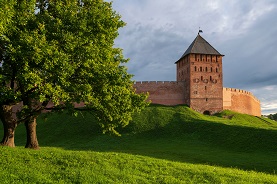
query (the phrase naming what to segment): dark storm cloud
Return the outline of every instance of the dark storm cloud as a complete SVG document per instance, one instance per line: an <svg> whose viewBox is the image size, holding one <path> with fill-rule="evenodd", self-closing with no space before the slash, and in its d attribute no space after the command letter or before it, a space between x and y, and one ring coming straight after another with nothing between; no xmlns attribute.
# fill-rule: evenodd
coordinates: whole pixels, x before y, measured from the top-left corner
<svg viewBox="0 0 277 184"><path fill-rule="evenodd" d="M199 0L190 1L186 0L114 0L113 7L122 15L122 19L127 23L126 27L120 30L120 35L116 41L116 46L124 49L124 55L131 60L127 65L130 73L135 75L134 80L149 80L162 81L175 80L175 67L174 63L184 52L197 35L199 25L204 32L202 36L221 53L225 55L223 62L224 76L224 86L249 90L261 100L262 104L263 112L267 113L271 111L277 110L276 104L277 104L275 92L277 89L277 33L277 26L276 22L277 12L277 2L274 0L257 1L253 0L244 1L238 0L229 1L225 0L210 0L205 1Z"/></svg>
<svg viewBox="0 0 277 184"><path fill-rule="evenodd" d="M277 17L277 11L275 11L260 19L252 26L249 29L245 34L232 40L227 42L225 46L222 46L227 53L224 59L225 83L226 84L231 86L246 87L273 85L277 85L277 71L276 73L277 65L277 39L276 35L277 31L277 25L274 24L274 17ZM239 83L236 83L237 79L239 79Z"/></svg>

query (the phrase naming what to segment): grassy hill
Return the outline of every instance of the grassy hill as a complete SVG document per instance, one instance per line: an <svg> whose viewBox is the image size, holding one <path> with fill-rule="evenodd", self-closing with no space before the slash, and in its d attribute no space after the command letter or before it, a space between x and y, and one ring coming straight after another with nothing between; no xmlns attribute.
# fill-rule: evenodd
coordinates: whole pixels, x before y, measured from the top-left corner
<svg viewBox="0 0 277 184"><path fill-rule="evenodd" d="M16 131L16 141L17 149L1 148L0 157L1 166L0 171L0 183L122 183L277 183L277 122L267 119L225 111L214 116L204 116L184 106L169 107L152 105L139 114L135 115L129 126L121 130L122 137L102 135L101 131L92 115L88 114L83 114L77 117L73 117L66 114L53 114L46 119L41 117L38 122L38 136L41 150L37 151L24 149L25 137L24 125L20 125ZM2 126L0 134L2 137Z"/></svg>

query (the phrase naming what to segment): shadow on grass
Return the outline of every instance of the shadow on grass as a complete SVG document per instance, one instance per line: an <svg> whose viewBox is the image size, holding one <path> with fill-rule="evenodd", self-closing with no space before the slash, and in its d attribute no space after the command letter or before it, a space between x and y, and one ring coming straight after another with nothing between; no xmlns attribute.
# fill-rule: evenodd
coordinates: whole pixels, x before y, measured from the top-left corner
<svg viewBox="0 0 277 184"><path fill-rule="evenodd" d="M48 123L40 120L38 128L38 134L39 142L41 147L59 147L68 150L108 152L118 152L146 156L180 162L184 162L196 164L201 164L216 165L224 167L234 167L245 170L253 170L274 174L277 167L277 130L256 129L249 127L230 125L201 120L192 118L184 122L184 117L179 113L175 113L172 118L168 120L167 124L156 124L150 130L136 134L131 133L132 125L124 131L121 137L102 135L99 127L95 124L87 124L79 118L70 123L63 121L51 121ZM17 130L16 135L16 146L24 146L25 142L25 133L24 126L20 125ZM55 119L56 117L50 117Z"/></svg>

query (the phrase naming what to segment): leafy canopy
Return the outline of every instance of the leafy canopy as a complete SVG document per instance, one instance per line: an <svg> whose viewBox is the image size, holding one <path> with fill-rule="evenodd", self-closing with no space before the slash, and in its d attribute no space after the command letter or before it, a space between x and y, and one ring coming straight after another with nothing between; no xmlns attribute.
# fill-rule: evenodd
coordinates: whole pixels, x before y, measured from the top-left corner
<svg viewBox="0 0 277 184"><path fill-rule="evenodd" d="M78 103L83 102L86 110L93 111L101 122L104 131L115 132L115 128L119 126L126 126L131 119L132 114L145 106L146 95L140 94L136 94L133 86L132 75L128 74L126 67L122 63L129 61L123 57L121 49L113 47L115 38L118 36L118 29L125 25L118 14L113 10L111 4L102 0L50 0L46 1L28 0L24 1L18 1L14 4L7 5L6 9L11 12L12 21L6 21L7 25L2 34L0 40L0 59L1 63L0 72L1 93L0 104L16 104L22 101L24 106L18 117L23 118L32 115L37 115L45 109L57 110L58 109L69 109L74 110L74 102ZM4 22L0 22L1 28L3 27Z"/></svg>

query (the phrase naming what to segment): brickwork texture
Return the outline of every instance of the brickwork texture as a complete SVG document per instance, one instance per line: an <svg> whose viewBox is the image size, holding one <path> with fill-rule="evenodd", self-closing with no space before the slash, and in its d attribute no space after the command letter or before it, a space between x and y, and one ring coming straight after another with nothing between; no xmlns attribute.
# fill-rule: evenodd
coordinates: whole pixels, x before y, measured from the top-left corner
<svg viewBox="0 0 277 184"><path fill-rule="evenodd" d="M223 83L222 60L224 55L222 55L216 50L205 40L198 34L198 35L180 59L176 63L176 77L177 81L161 82L151 81L135 82L134 87L137 93L149 93L149 97L148 100L155 104L174 105L185 104L196 111L206 114L213 114L226 109L246 114L257 116L261 116L261 112L260 101L251 93L245 90L229 88L223 88Z"/></svg>

